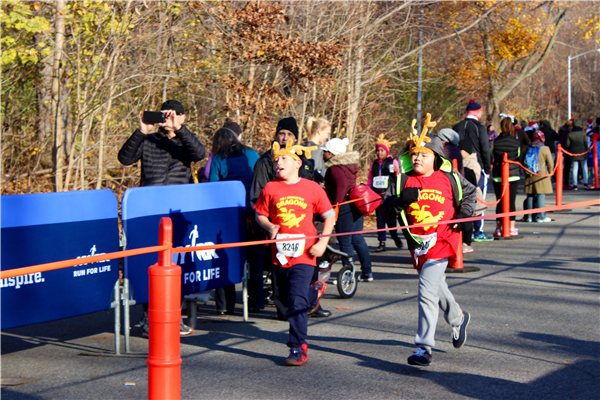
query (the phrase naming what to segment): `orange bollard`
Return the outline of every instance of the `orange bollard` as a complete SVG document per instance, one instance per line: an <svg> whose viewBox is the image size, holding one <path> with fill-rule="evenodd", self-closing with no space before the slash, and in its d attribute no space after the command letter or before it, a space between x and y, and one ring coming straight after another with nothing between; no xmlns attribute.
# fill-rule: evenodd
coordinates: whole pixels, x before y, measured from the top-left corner
<svg viewBox="0 0 600 400"><path fill-rule="evenodd" d="M454 257L450 257L448 261L448 268L458 270L464 268L463 261L463 233L461 230L459 233L460 240L459 241L458 247L456 250L456 254ZM456 159L452 159L453 170L458 173L458 164Z"/></svg>
<svg viewBox="0 0 600 400"><path fill-rule="evenodd" d="M149 353L147 361L148 369L148 399L179 399L181 392L181 368L182 360L180 354L180 335L179 330L181 315L181 267L172 264L171 254L173 229L171 218L164 217L160 219L159 234L159 244L169 246L167 250L159 252L157 263L149 267L149 306L148 310L149 328Z"/></svg>
<svg viewBox="0 0 600 400"><path fill-rule="evenodd" d="M561 144L558 144L557 151L556 161L557 165L555 183L556 181L556 206L561 206L562 204L563 185L564 161L564 157Z"/></svg>
<svg viewBox="0 0 600 400"><path fill-rule="evenodd" d="M503 156L503 161L501 174L502 182L502 192L503 196L502 203L502 212L506 213L510 212L510 197L509 188L510 165L508 162L508 157L506 152ZM506 216L502 218L502 237L506 238L511 236L510 233L510 217Z"/></svg>
<svg viewBox="0 0 600 400"><path fill-rule="evenodd" d="M598 190L600 188L599 179L598 158L598 143L596 138L594 138L593 141L593 160L594 182L594 189Z"/></svg>

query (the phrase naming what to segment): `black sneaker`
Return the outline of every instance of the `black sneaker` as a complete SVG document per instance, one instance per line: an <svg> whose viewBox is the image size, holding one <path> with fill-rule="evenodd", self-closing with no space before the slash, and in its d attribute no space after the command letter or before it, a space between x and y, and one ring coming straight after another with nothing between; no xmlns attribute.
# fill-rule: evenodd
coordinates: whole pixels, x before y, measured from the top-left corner
<svg viewBox="0 0 600 400"><path fill-rule="evenodd" d="M402 249L403 248L403 244L402 240L398 237L394 237L396 238L393 238L395 244L398 249Z"/></svg>
<svg viewBox="0 0 600 400"><path fill-rule="evenodd" d="M432 357L431 353L422 347L418 347L412 355L408 357L408 364L412 365L425 366L430 366Z"/></svg>
<svg viewBox="0 0 600 400"><path fill-rule="evenodd" d="M470 315L466 310L463 314L463 320L460 326L453 327L452 338L452 343L455 348L459 348L463 346L466 341L467 337L467 328L470 321Z"/></svg>
<svg viewBox="0 0 600 400"><path fill-rule="evenodd" d="M382 252L386 250L385 242L380 242L378 247L373 251L375 252Z"/></svg>

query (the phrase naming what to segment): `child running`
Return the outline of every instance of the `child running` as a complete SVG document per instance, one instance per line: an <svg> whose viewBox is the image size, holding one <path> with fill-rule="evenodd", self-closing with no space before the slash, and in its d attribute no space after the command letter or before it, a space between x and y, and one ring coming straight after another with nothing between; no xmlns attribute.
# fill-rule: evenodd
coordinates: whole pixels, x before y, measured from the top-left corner
<svg viewBox="0 0 600 400"><path fill-rule="evenodd" d="M436 125L430 121L431 116L427 113L425 124L420 136L411 136L409 143L409 151L401 156L401 165L405 168L391 187L395 212L401 216L405 225L427 224L447 220L464 218L472 216L476 200L475 187L463 178L460 174L451 172L451 165L443 156L443 144L437 136L432 138L426 137L427 129ZM415 338L416 350L408 359L410 365L429 366L432 358L432 349L435 344L435 333L440 307L443 311L446 322L452 327L452 342L455 348L459 348L465 343L470 316L468 312L462 310L450 291L445 280L445 272L449 258L453 257L461 241L455 225L439 224L404 230L413 263L419 274L418 291L418 326ZM410 156L410 164L404 161Z"/></svg>
<svg viewBox="0 0 600 400"><path fill-rule="evenodd" d="M255 206L257 223L268 232L270 239L289 239L289 241L276 242L273 246L274 277L277 281L281 298L288 310L286 316L289 322L289 338L287 344L290 349L290 353L284 365L297 366L305 364L308 360L306 343L308 323L308 312L319 307L319 301L327 285L322 281L317 281L311 286L311 282L317 258L325 252L329 238L306 238L306 236L317 236L317 230L313 223L313 214L319 214L324 220L323 235L331 234L335 220L335 213L324 190L315 182L299 177L299 171L302 165L302 161L299 156L312 149L294 145L291 139L283 149L277 142L273 142L273 159L277 177L263 188Z"/></svg>

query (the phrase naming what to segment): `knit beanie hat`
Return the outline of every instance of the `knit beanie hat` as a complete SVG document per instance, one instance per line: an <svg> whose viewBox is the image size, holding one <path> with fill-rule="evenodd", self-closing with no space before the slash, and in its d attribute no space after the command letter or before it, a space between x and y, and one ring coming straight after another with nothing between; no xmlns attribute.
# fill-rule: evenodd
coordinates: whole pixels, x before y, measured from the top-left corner
<svg viewBox="0 0 600 400"><path fill-rule="evenodd" d="M441 142L452 143L450 144L458 145L460 139L459 138L459 133L454 130L450 128L444 128L439 131L437 136L443 141Z"/></svg>
<svg viewBox="0 0 600 400"><path fill-rule="evenodd" d="M543 143L545 142L545 136L543 132L539 130L538 130L533 134L532 139L534 141L539 141Z"/></svg>
<svg viewBox="0 0 600 400"><path fill-rule="evenodd" d="M295 118L291 117L287 117L280 120L277 125L276 132L277 133L282 130L287 130L293 133L296 138L298 138L298 126L296 121Z"/></svg>
<svg viewBox="0 0 600 400"><path fill-rule="evenodd" d="M238 136L241 134L242 134L242 129L239 124L233 121L229 120L224 123L223 127L232 131Z"/></svg>
<svg viewBox="0 0 600 400"><path fill-rule="evenodd" d="M347 137L342 139L338 138L333 138L328 141L325 144L322 148L325 151L329 152L335 156L346 152L349 141Z"/></svg>
<svg viewBox="0 0 600 400"><path fill-rule="evenodd" d="M383 148L386 152L386 155L390 153L391 146L396 143L398 142L394 141L391 141L391 142L385 139L384 138L384 134L380 134L377 141L376 145L376 149L379 147Z"/></svg>
<svg viewBox="0 0 600 400"><path fill-rule="evenodd" d="M161 105L161 110L171 110L175 111L177 115L181 115L185 114L185 111L183 106L179 101L175 100L169 100L165 102Z"/></svg>
<svg viewBox="0 0 600 400"><path fill-rule="evenodd" d="M474 111L482 109L482 106L473 99L471 99L468 104L466 110L467 111Z"/></svg>

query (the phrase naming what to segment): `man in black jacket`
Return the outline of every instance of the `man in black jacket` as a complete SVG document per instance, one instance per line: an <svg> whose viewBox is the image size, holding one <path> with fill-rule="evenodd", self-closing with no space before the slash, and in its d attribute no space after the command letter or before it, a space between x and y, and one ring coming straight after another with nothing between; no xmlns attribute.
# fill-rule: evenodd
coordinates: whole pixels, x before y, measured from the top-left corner
<svg viewBox="0 0 600 400"><path fill-rule="evenodd" d="M184 125L186 117L183 105L177 100L169 100L161 105L161 111L165 116L165 122L157 124L148 124L143 121L143 112L139 114L140 128L135 130L119 151L118 156L119 161L125 165L131 165L141 159L141 173L140 186L148 186L192 183L191 162L201 161L205 154L205 148L192 132Z"/></svg>
<svg viewBox="0 0 600 400"><path fill-rule="evenodd" d="M140 186L153 186L192 183L191 162L199 161L205 156L205 148L192 132L184 125L186 118L184 107L178 100L168 100L162 104L161 111L164 115L165 122L156 124L146 123L143 119L143 112L140 112L139 117L140 128L135 130L119 151L118 156L119 161L125 165L132 165L141 159L141 173ZM147 337L148 333L147 310L147 302L144 306L144 316L140 322L143 332L143 336ZM184 336L193 333L193 329L184 324L181 319L180 328L180 334Z"/></svg>
<svg viewBox="0 0 600 400"><path fill-rule="evenodd" d="M483 124L479 121L482 113L482 106L472 99L466 107L467 115L465 119L456 124L453 128L459 135L460 139L459 144L459 148L468 154L475 153L482 170L477 186L479 186L482 192L483 199L485 199L487 192L487 185L491 169L491 163L489 141L487 130ZM483 231L484 224L482 219L474 222L474 226L473 241L492 241L493 237L488 237Z"/></svg>

